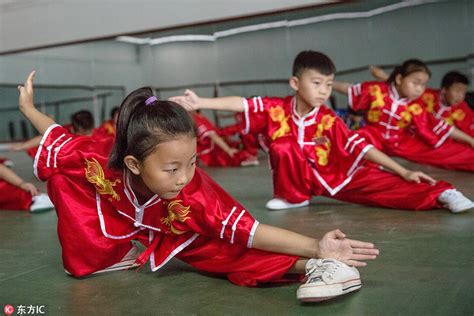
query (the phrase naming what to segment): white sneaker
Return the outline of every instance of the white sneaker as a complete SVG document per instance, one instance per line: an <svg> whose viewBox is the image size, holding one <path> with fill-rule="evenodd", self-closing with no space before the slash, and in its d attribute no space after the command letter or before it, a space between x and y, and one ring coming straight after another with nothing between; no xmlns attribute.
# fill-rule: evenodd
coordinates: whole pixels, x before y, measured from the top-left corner
<svg viewBox="0 0 474 316"><path fill-rule="evenodd" d="M11 169L15 166L15 164L12 160L8 160L8 159L4 161L3 160L3 164L7 167Z"/></svg>
<svg viewBox="0 0 474 316"><path fill-rule="evenodd" d="M361 284L360 275L358 271L355 267L351 267L335 259L310 259L306 264L306 271L307 281L298 288L297 293L297 299L301 302L315 302L325 300L357 290L361 288Z"/></svg>
<svg viewBox="0 0 474 316"><path fill-rule="evenodd" d="M49 210L54 209L54 206L47 194L38 194L40 195L33 196L32 200L33 202L30 207L30 211L31 213L35 213Z"/></svg>
<svg viewBox="0 0 474 316"><path fill-rule="evenodd" d="M474 203L460 192L455 189L448 189L440 194L438 197L438 201L444 204L445 207L449 209L453 213L459 213L467 211L474 208Z"/></svg>
<svg viewBox="0 0 474 316"><path fill-rule="evenodd" d="M241 161L240 166L244 167L251 166L258 166L259 164L259 160L257 159L249 159Z"/></svg>
<svg viewBox="0 0 474 316"><path fill-rule="evenodd" d="M283 199L277 198L273 198L266 203L266 208L273 210L287 209L303 207L309 205L309 200L304 201L300 203L291 203Z"/></svg>

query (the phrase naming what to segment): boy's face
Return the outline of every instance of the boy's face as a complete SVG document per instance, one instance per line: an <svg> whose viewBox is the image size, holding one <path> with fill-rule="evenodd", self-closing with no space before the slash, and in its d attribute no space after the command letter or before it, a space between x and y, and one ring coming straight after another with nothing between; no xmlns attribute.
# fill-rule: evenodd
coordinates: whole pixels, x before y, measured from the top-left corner
<svg viewBox="0 0 474 316"><path fill-rule="evenodd" d="M300 76L296 77L294 76L290 78L290 85L293 90L295 90L298 97L309 106L314 107L318 107L322 105L330 96L332 91L332 86L334 78L334 74L328 75L322 74L316 70L312 69L304 69Z"/></svg>
<svg viewBox="0 0 474 316"><path fill-rule="evenodd" d="M457 82L453 84L448 88L442 88L442 92L444 96L448 106L456 105L457 104L463 101L464 101L467 90L467 85L464 84L459 82Z"/></svg>

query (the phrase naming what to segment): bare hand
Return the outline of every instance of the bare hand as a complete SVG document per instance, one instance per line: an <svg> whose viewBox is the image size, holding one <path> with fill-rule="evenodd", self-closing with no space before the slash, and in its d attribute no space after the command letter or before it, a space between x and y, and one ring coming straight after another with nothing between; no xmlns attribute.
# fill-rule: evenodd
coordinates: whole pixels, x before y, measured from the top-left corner
<svg viewBox="0 0 474 316"><path fill-rule="evenodd" d="M25 191L30 193L33 196L35 196L39 194L39 191L34 184L27 182L25 182L20 185L20 188Z"/></svg>
<svg viewBox="0 0 474 316"><path fill-rule="evenodd" d="M369 70L372 76L378 80L385 81L387 80L389 76L387 74L383 69L376 66L370 65L369 68Z"/></svg>
<svg viewBox="0 0 474 316"><path fill-rule="evenodd" d="M168 100L178 103L180 105L188 111L198 110L199 108L200 98L194 91L187 89L184 91L184 95L171 97Z"/></svg>
<svg viewBox="0 0 474 316"><path fill-rule="evenodd" d="M20 91L19 102L20 108L24 109L34 107L34 99L33 80L35 76L36 72L36 71L33 70L28 76L23 86L19 85L18 87L19 93Z"/></svg>
<svg viewBox="0 0 474 316"><path fill-rule="evenodd" d="M228 155L232 157L234 157L235 154L238 153L239 150L235 148L229 148L229 150L227 152Z"/></svg>
<svg viewBox="0 0 474 316"><path fill-rule="evenodd" d="M345 234L339 230L334 230L325 234L319 242L319 256L322 258L330 258L338 260L355 267L365 266L366 262L362 262L359 260L371 260L376 259L379 252L372 243L349 239L347 239Z"/></svg>
<svg viewBox="0 0 474 316"><path fill-rule="evenodd" d="M420 171L416 171L408 170L403 176L404 179L409 182L421 183L423 181L428 183L432 185L436 185L436 180L431 177Z"/></svg>

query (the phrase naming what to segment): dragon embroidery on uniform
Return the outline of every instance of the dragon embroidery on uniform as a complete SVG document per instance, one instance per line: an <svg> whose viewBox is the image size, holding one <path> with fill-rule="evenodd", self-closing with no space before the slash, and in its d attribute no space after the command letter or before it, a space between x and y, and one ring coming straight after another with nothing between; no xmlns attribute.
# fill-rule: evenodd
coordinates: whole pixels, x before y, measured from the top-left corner
<svg viewBox="0 0 474 316"><path fill-rule="evenodd" d="M405 128L411 121L413 116L417 116L421 114L423 111L422 107L417 103L413 103L407 107L407 109L400 114L401 118L402 119L398 121L397 125L401 128Z"/></svg>
<svg viewBox="0 0 474 316"><path fill-rule="evenodd" d="M173 226L173 222L176 221L183 223L191 217L188 216L190 212L190 206L185 206L182 204L183 200L175 200L171 202L167 205L168 217L162 217L161 220L162 224L164 224L169 227L172 233L178 235L185 233L185 231L178 230Z"/></svg>
<svg viewBox="0 0 474 316"><path fill-rule="evenodd" d="M464 120L466 115L464 111L460 109L456 109L458 110L453 111L449 116L445 118L445 120L449 125L453 125L454 123L454 121L460 121Z"/></svg>
<svg viewBox="0 0 474 316"><path fill-rule="evenodd" d="M374 85L369 87L369 93L375 98L371 103L370 109L368 113L368 120L371 122L375 123L379 121L380 119L381 114L381 110L385 105L384 98L387 94L382 93L380 86L376 85Z"/></svg>
<svg viewBox="0 0 474 316"><path fill-rule="evenodd" d="M103 171L102 167L96 159L92 158L92 160L86 159L85 178L86 176L87 181L94 185L98 193L102 195L111 195L115 200L119 201L120 197L115 191L113 187L117 184L121 182L119 179L112 181L105 179L104 171Z"/></svg>
<svg viewBox="0 0 474 316"><path fill-rule="evenodd" d="M323 135L323 131L331 129L334 124L336 118L329 114L327 114L322 117L321 122L317 126L316 133L315 131L314 139L322 139ZM320 146L315 147L315 153L318 158L318 164L325 167L328 163L328 158L331 146L331 144L328 138L324 137L328 141Z"/></svg>
<svg viewBox="0 0 474 316"><path fill-rule="evenodd" d="M273 141L274 140L287 134L290 132L290 127L288 123L289 116L285 116L285 112L281 106L278 106L270 108L270 116L272 120L272 121L281 123L280 124L280 128L273 133L271 137Z"/></svg>
<svg viewBox="0 0 474 316"><path fill-rule="evenodd" d="M422 100L426 103L426 109L428 113L432 113L434 110L434 106L435 104L434 99L434 95L430 93L426 93L422 96Z"/></svg>

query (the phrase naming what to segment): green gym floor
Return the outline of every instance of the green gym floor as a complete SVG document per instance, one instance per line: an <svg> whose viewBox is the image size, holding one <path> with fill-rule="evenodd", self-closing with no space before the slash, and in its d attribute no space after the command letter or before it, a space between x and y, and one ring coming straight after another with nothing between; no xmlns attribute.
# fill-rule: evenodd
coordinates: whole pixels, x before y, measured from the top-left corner
<svg viewBox="0 0 474 316"><path fill-rule="evenodd" d="M282 227L315 237L338 227L353 238L374 242L381 251L379 259L360 269L363 285L361 290L324 303L301 305L296 299L297 284L255 288L238 287L225 280L200 274L187 265L175 260L158 272L152 273L147 266L140 270L121 271L98 275L82 279L75 279L65 274L62 266L60 246L56 234L57 217L54 211L34 215L19 211L0 211L0 315L7 304L13 305L17 316L19 305L24 306L24 314L41 305L48 315L311 315L474 315L474 212L455 215L446 210L415 212L359 206L319 197L314 198L310 206L294 210L268 211L263 207L272 194L271 178L266 157L262 156L258 167L226 169L207 169L211 175L261 222ZM416 166L436 178L451 182L469 197L474 199L474 174L450 171L415 165L401 160L401 163L412 168ZM33 179L31 159L22 153L6 154L16 162L14 170L26 179ZM44 189L44 183L34 182Z"/></svg>

